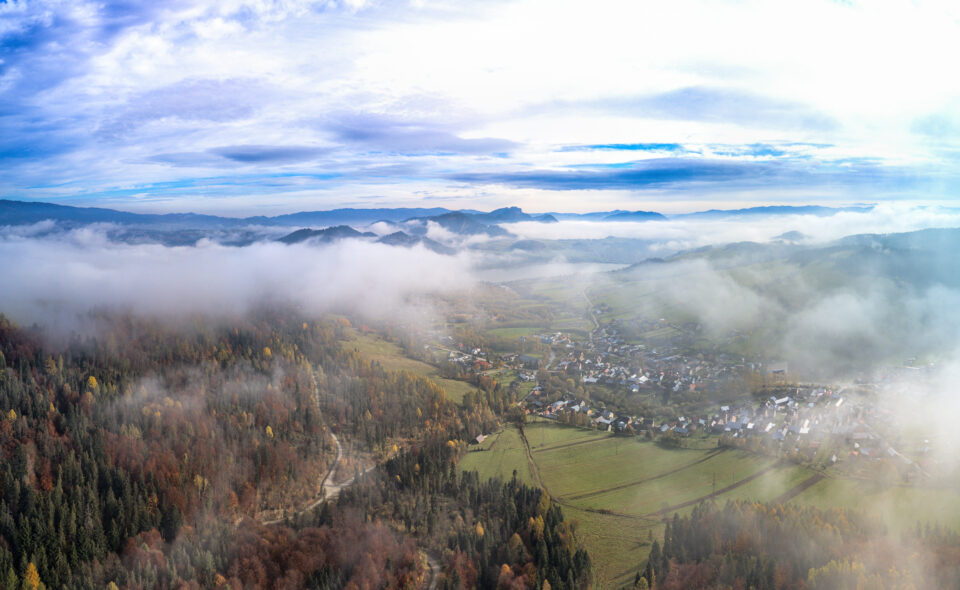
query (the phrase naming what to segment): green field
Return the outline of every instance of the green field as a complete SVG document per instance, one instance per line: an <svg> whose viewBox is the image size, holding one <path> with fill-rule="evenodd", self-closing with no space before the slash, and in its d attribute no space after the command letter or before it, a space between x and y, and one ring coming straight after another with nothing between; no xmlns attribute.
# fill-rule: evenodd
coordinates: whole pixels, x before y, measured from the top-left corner
<svg viewBox="0 0 960 590"><path fill-rule="evenodd" d="M807 504L821 508L842 507L861 511L873 518L881 518L894 532L914 528L917 522L936 522L960 530L960 491L947 489L921 489L902 486L879 487L864 481L843 479L814 471L806 467L738 450L724 450L711 446L701 448L665 449L654 443L540 420L525 425L525 432L534 462L532 471L517 427L507 426L502 433L488 439L480 446L488 450L467 453L459 468L479 470L482 476L510 477L515 468L523 481L543 486L563 508L567 517L578 521L578 531L594 561L601 588L617 588L629 583L649 552L649 538L662 536L662 519L676 512L686 513L700 501L715 497L717 502L736 499Z"/></svg>
<svg viewBox="0 0 960 590"><path fill-rule="evenodd" d="M499 327L490 329L486 331L486 335L497 338L518 340L521 337L531 337L537 333L545 331L542 328L538 329L532 326L522 326L520 327Z"/></svg>
<svg viewBox="0 0 960 590"><path fill-rule="evenodd" d="M379 362L387 371L405 371L430 378L443 387L449 399L459 403L462 399L465 393L477 390L474 386L465 382L441 377L436 367L427 363L407 357L399 346L371 334L361 334L354 330L351 339L345 342L342 346L356 348L366 360Z"/></svg>
<svg viewBox="0 0 960 590"><path fill-rule="evenodd" d="M611 434L591 429L572 427L541 418L533 418L526 426L528 442L532 450L536 451L547 448L551 448L561 445L588 440L603 439L611 436Z"/></svg>
<svg viewBox="0 0 960 590"><path fill-rule="evenodd" d="M534 479L530 472L523 443L517 428L511 425L506 425L501 432L492 434L482 443L478 445L471 445L468 451L460 461L459 468L466 471L475 470L480 474L481 479L499 477L505 480L512 478L513 470L517 471L518 479L529 485L535 485Z"/></svg>

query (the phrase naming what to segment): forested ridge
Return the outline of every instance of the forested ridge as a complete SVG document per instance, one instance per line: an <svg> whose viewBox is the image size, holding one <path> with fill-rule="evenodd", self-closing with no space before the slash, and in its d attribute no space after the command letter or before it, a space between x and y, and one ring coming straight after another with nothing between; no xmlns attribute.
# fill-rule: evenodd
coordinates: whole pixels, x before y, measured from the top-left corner
<svg viewBox="0 0 960 590"><path fill-rule="evenodd" d="M0 315L0 588L419 588L428 574L418 546L438 555L442 563L439 583L445 588L580 588L591 584L589 558L576 542L574 528L540 491L512 481L479 482L475 473L458 475L454 466L470 437L495 430L512 401L509 391L488 378L461 404L452 403L432 380L408 373L387 371L346 344L347 320L309 321L293 312L274 311L229 322L203 321L175 326L127 316L102 317L95 335L48 345L36 330L19 328ZM304 514L293 510L319 494L319 481L336 457L331 433L385 462L334 500ZM276 527L260 524L259 513L282 508L297 516Z"/></svg>

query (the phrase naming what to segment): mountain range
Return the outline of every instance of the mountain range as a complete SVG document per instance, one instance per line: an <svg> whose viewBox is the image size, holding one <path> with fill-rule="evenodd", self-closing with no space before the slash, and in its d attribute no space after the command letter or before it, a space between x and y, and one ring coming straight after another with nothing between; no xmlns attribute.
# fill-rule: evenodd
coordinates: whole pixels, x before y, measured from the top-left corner
<svg viewBox="0 0 960 590"><path fill-rule="evenodd" d="M669 216L658 212L614 210L585 213L553 213L530 214L517 207L506 207L487 212L472 210L452 210L444 208L373 208L367 209L343 208L321 211L306 211L273 216L229 217L191 213L145 214L103 208L70 206L48 203L0 199L0 226L34 224L47 219L73 227L97 223L103 223L160 229L228 229L253 226L274 227L327 227L339 225L364 226L379 222L397 224L407 222L425 223L433 221L448 229L456 227L468 233L487 233L478 226L496 226L509 223L524 222L554 223L560 220L611 221L649 221L683 217L726 217L801 214L829 215L843 211L869 211L870 206L835 208L816 206L785 206L759 207L731 210L713 210Z"/></svg>
<svg viewBox="0 0 960 590"><path fill-rule="evenodd" d="M506 207L487 212L438 208L399 208L341 209L239 218L190 213L146 214L114 210L8 200L0 200L0 227L35 225L28 230L32 235L49 235L95 224L102 224L102 230L110 240L130 244L157 243L169 246L192 246L205 239L227 246L242 246L261 241L275 241L286 244L326 244L345 239L355 239L409 248L419 246L447 256L465 248L481 251L494 259L504 259L512 264L545 262L559 256L570 262L636 263L657 255L654 240L642 237L622 238L534 240L520 239L510 231L513 223L555 223L572 220L599 222L654 222L687 217L728 218L801 214L828 215L843 211L864 211L869 207L835 208L812 206L786 207L761 207L733 210L713 210L668 217L658 212L617 210L586 213L556 213L530 214L517 207ZM801 242L802 234L794 232L780 236L780 242Z"/></svg>

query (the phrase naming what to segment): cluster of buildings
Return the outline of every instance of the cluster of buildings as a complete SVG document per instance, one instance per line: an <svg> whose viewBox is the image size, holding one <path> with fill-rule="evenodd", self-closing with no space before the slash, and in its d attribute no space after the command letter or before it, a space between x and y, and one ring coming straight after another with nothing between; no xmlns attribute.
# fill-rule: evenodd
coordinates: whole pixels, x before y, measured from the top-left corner
<svg viewBox="0 0 960 590"><path fill-rule="evenodd" d="M658 348L651 348L645 345L627 343L621 335L616 320L596 329L586 342L574 342L568 337L567 353L560 358L550 368L590 384L598 384L624 388L635 394L663 391L713 391L723 379L762 369L760 364L722 354L703 353L693 356L684 352L680 346L668 343ZM681 333L685 329L693 331L694 327L676 327Z"/></svg>
<svg viewBox="0 0 960 590"><path fill-rule="evenodd" d="M853 465L868 464L879 459L894 462L911 472L923 472L929 440L902 450L895 415L872 404L869 396L854 395L842 388L815 386L786 388L779 377L786 373L786 364L766 364L722 354L699 353L693 356L683 344L682 334L696 332L697 326L670 326L680 335L674 344L665 338L656 348L625 341L616 319L596 328L586 341L561 332L535 336L542 358L524 354L507 354L496 357L497 365L514 369L521 380L535 382L538 370L544 370L586 383L625 389L631 394L648 395L695 391L699 393L715 394L725 380L750 374L766 374L769 395L764 399L717 406L701 413L662 420L610 410L602 403L576 397L571 393L548 399L537 385L521 403L528 414L608 431L659 436L671 432L683 438L697 433L719 435L721 444L753 449L764 448L790 453L802 459L834 462L843 461ZM481 349L463 350L449 350L449 361L462 365L465 371L483 371L492 367L486 353ZM664 327L661 320L644 327L647 331ZM723 399L718 395L707 395L704 399Z"/></svg>
<svg viewBox="0 0 960 590"><path fill-rule="evenodd" d="M707 412L663 421L615 412L568 395L556 400L540 399L538 387L523 401L528 413L581 425L592 425L602 430L658 436L670 432L683 437L699 432L720 435L722 443L749 448L763 447L790 453L803 459L836 462L843 460L855 465L884 459L915 470L923 469L922 455L929 451L929 446L911 447L908 454L897 448L895 417L871 403L869 397L853 396L843 390L830 387L777 387L786 371L785 363L764 365L723 354L698 354L694 357L681 351L681 346L662 345L659 350L626 342L614 321L597 328L588 341L578 342L561 334L553 335L552 342L563 342L561 353L548 369L593 384L624 388L635 394L693 391L715 393L718 386L726 379L751 373L769 375L769 391L775 394L759 401L753 400L735 405L721 405Z"/></svg>
<svg viewBox="0 0 960 590"><path fill-rule="evenodd" d="M551 402L543 401L539 399L541 392L538 386L523 401L527 413L540 416L548 419L559 420L565 419L582 424L592 423L602 430L625 432L636 432L636 427L643 424L643 419L624 414L617 414L607 409L602 405L593 406L587 401L568 397ZM580 420L569 420L577 416Z"/></svg>
<svg viewBox="0 0 960 590"><path fill-rule="evenodd" d="M447 362L458 367L461 373L466 374L490 370L493 366L485 351L477 347L472 348L466 347L461 343L455 343L452 338L446 337L444 343L448 347L438 349L447 353Z"/></svg>

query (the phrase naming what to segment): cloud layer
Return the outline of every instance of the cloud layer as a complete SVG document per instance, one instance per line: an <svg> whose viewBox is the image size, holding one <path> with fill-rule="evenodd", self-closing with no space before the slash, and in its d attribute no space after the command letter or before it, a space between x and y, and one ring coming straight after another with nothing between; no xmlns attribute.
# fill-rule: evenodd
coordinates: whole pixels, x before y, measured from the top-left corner
<svg viewBox="0 0 960 590"><path fill-rule="evenodd" d="M524 239L602 239L606 237L639 238L650 241L654 252L658 251L665 254L704 246L749 241L764 243L781 238L788 232L800 232L789 237L796 241L809 244L823 243L851 235L874 233L879 234L908 232L921 229L960 227L960 209L937 207L921 207L902 204L882 204L868 209L857 211L842 211L826 216L808 214L762 215L737 217L683 216L663 220L640 222L603 222L568 220L553 224L523 222L504 225L510 232Z"/></svg>
<svg viewBox="0 0 960 590"><path fill-rule="evenodd" d="M403 321L429 321L422 314L430 310L421 301L424 296L467 288L471 282L464 259L440 255L420 247L399 248L356 240L346 240L323 246L261 242L238 248L202 241L195 247L168 247L154 244L131 245L108 242L102 229L89 228L62 235L42 237L7 234L0 241L0 255L8 262L0 288L1 311L21 322L38 322L52 328L68 331L77 327L78 318L94 309L117 309L170 318L199 313L216 316L240 314L262 305L294 305L310 313L347 312L370 318Z"/></svg>
<svg viewBox="0 0 960 590"><path fill-rule="evenodd" d="M21 1L0 3L0 195L165 211L190 209L245 214L352 206L421 204L425 199L484 210L515 203L533 211L600 208L683 210L699 203L875 201L889 199L947 200L960 188L957 172L960 82L944 74L934 57L958 54L960 34L955 7L934 2L840 3L824 0L783 5L687 0L661 5L603 0L588 9L573 1L509 0L481 4L444 0L401 3L317 0L134 3Z"/></svg>

